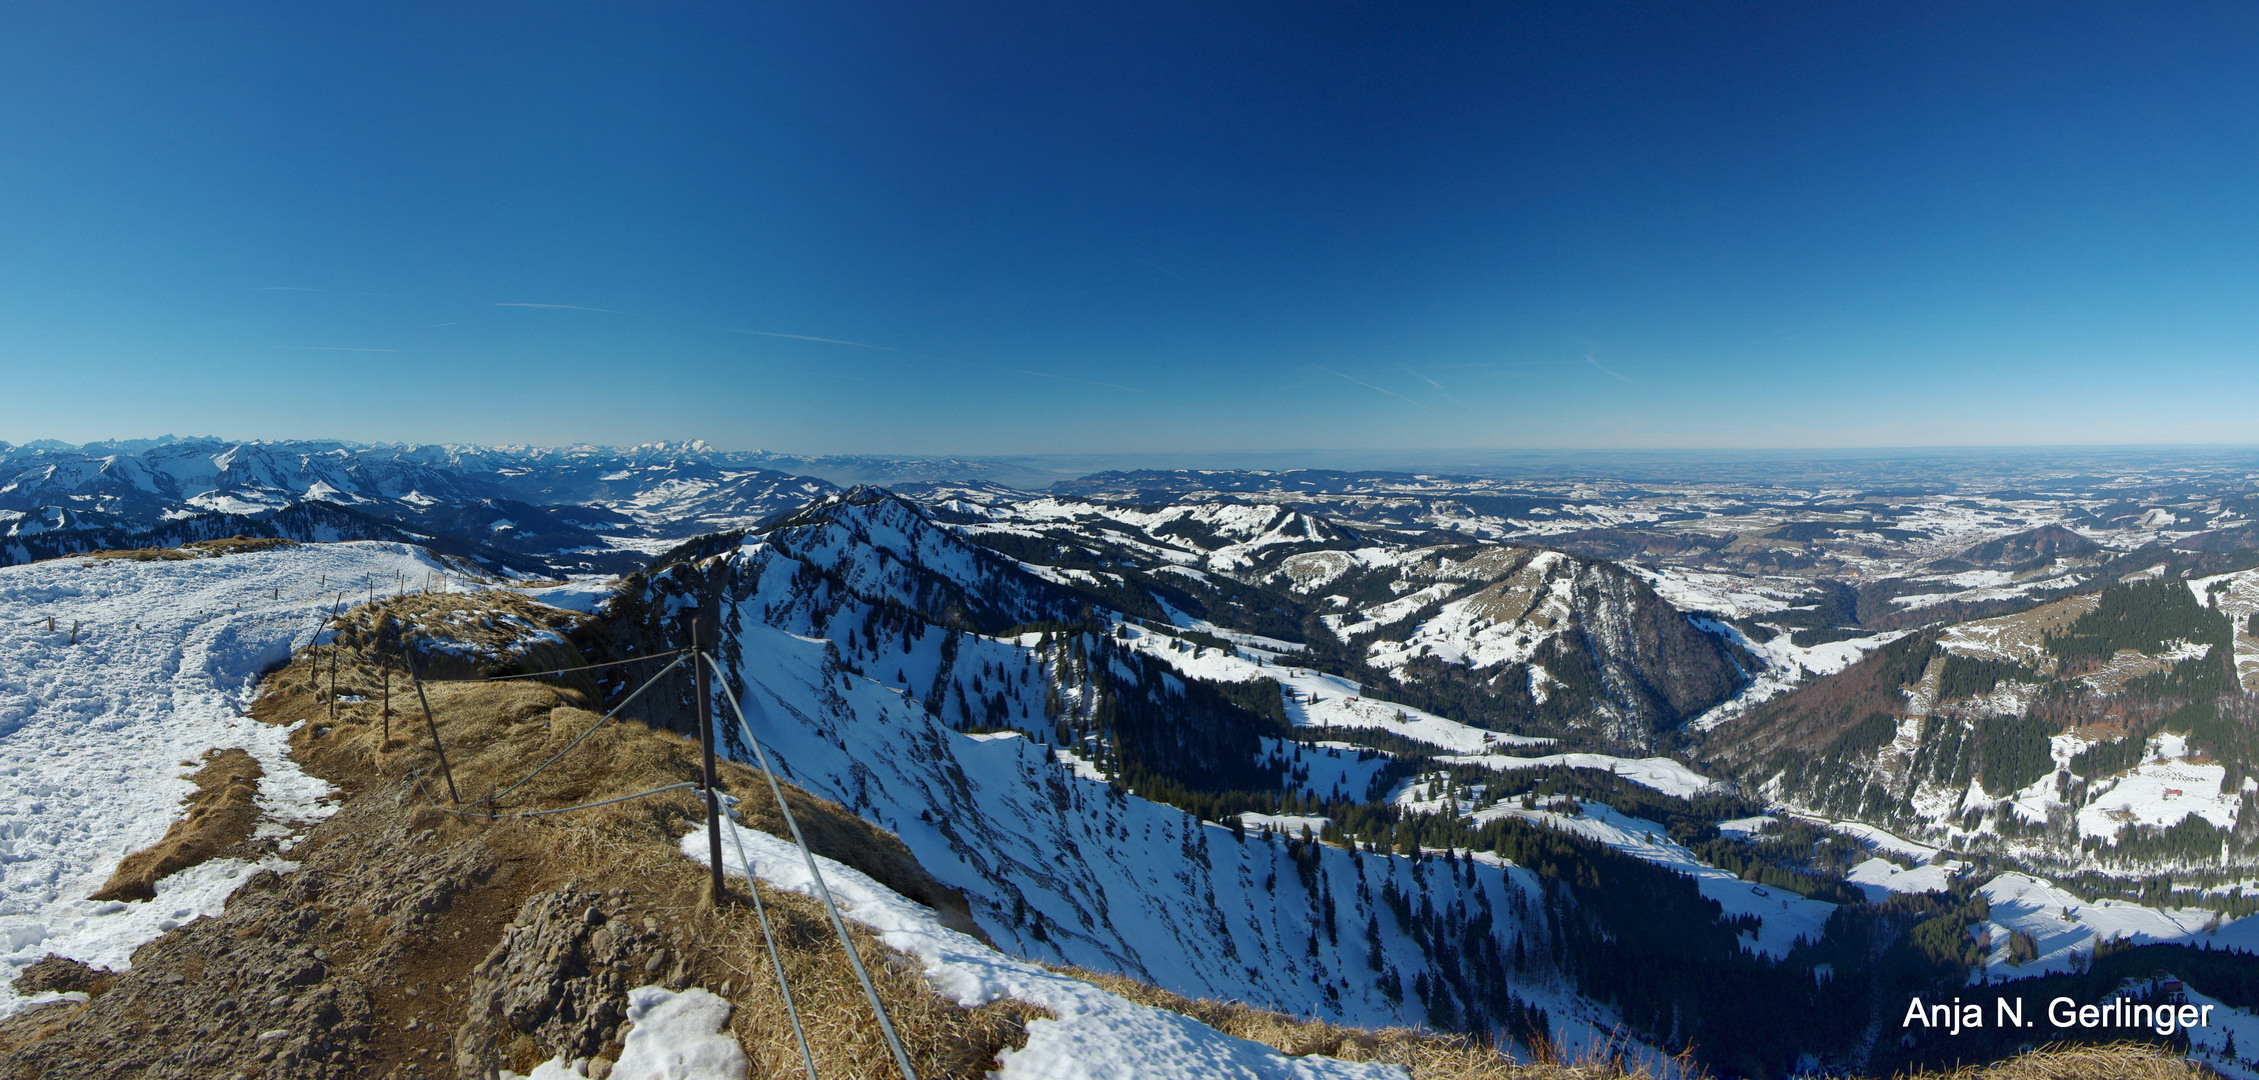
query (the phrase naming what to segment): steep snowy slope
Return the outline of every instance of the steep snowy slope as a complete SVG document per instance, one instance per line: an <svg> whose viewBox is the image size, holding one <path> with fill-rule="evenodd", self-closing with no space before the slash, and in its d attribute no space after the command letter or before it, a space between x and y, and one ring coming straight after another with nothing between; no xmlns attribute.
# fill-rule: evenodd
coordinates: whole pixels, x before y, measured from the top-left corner
<svg viewBox="0 0 2259 1080"><path fill-rule="evenodd" d="M209 749L243 748L259 762L260 835L275 837L283 850L294 831L327 814L328 785L305 775L287 755L289 731L241 716L262 672L313 640L339 592L427 584L452 571L420 549L377 542L287 548L181 561L63 560L0 569L0 935L7 945L0 977L0 1015L27 1004L8 986L17 970L51 952L122 971L136 947L181 922L218 911L237 884L260 866L288 866L281 860L216 859L158 882L154 900L89 901L123 856L162 839L193 785L182 777Z"/></svg>
<svg viewBox="0 0 2259 1080"><path fill-rule="evenodd" d="M837 799L900 836L939 879L966 892L980 927L1009 952L1135 975L1181 993L1234 999L1359 1024L1417 1023L1513 1032L1532 1002L1563 1021L1557 1036L1574 1045L1608 1017L1575 1001L1540 964L1512 961L1516 936L1542 932L1529 913L1540 887L1526 870L1387 857L1231 830L1078 773L1056 750L1022 734L969 735L956 730L958 703L979 700L1040 733L1052 725L1031 699L1080 680L1028 635L989 637L903 617L907 611L949 615L961 625L1060 614L1041 582L935 526L905 504L876 495L829 503L745 546L653 575L643 597L649 633L665 633L708 587L718 588L734 684L776 758L795 783Z"/></svg>
<svg viewBox="0 0 2259 1080"><path fill-rule="evenodd" d="M1197 1076L1231 1080L1402 1080L1407 1074L1396 1066L1353 1063L1316 1055L1288 1057L1266 1046L1227 1036L1186 1017L1126 1000L1095 985L1013 958L942 925L931 910L899 896L853 868L818 857L827 888L846 917L877 929L886 943L923 961L928 979L943 993L968 1008L1005 997L1046 1007L1055 1015L1029 1023L1027 1046L1004 1054L997 1080L1036 1080L1064 1076L1106 1080L1159 1076ZM748 870L757 880L814 896L814 883L797 848L777 837L731 823L723 863L732 873ZM681 844L685 856L704 865L710 856L703 833L692 833Z"/></svg>

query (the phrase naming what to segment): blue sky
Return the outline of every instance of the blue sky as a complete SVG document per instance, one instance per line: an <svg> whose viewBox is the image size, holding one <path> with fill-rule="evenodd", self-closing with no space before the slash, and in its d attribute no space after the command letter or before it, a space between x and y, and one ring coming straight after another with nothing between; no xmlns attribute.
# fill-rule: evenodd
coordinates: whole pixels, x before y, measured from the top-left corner
<svg viewBox="0 0 2259 1080"><path fill-rule="evenodd" d="M159 435L558 443L702 437L724 447L826 452L1001 454L1449 447L1770 447L2259 442L2259 8L2246 5L1182 3L1178 4L424 5L13 6L0 21L0 440Z"/></svg>

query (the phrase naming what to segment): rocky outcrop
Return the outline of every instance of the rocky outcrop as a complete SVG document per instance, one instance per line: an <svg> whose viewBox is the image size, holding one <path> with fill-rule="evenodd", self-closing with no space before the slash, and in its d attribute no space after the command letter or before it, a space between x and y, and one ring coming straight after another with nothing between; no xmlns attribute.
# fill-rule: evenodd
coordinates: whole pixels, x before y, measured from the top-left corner
<svg viewBox="0 0 2259 1080"><path fill-rule="evenodd" d="M606 913L619 911L620 896L569 886L527 898L500 942L474 972L466 1003L467 1018L455 1036L457 1072L466 1076L493 1076L497 1069L513 1066L512 1051L531 1046L550 1048L570 1059L588 1058L608 1064L618 1059L629 986L663 983L679 989L689 979L681 945L662 935L659 920L648 916L638 923Z"/></svg>

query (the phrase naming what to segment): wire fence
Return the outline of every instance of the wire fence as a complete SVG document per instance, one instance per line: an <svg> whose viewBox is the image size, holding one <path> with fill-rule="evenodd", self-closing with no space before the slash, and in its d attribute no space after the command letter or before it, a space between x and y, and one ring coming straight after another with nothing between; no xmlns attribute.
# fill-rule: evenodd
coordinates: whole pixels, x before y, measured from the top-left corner
<svg viewBox="0 0 2259 1080"><path fill-rule="evenodd" d="M676 790L698 788L695 782L682 782L636 793L568 807L503 813L491 808L484 810L461 810L438 805L436 799L426 794L433 808L445 813L468 818L485 818L490 820L505 818L529 818L595 808L629 801ZM419 779L419 791L423 787Z"/></svg>
<svg viewBox="0 0 2259 1080"><path fill-rule="evenodd" d="M620 660L537 671L487 677L485 681L494 682L547 677L559 677L567 673L612 667L674 656L680 658L680 652L663 652Z"/></svg>
<svg viewBox="0 0 2259 1080"><path fill-rule="evenodd" d="M646 690L658 682L660 678L683 663L688 654L677 654L675 659L647 680L564 748L526 776L498 794L495 798L507 797L563 758L617 715Z"/></svg>
<svg viewBox="0 0 2259 1080"><path fill-rule="evenodd" d="M431 732L440 770L445 773L455 806L443 806L424 783L428 770L411 773L416 789L435 810L464 819L526 819L598 808L684 789L705 790L699 782L684 782L566 807L503 811L497 804L561 760L667 674L688 662L698 679L709 673L727 685L727 677L709 653L694 649L486 680L490 681L558 674L672 657L671 662L650 677L559 752L503 791L487 795L484 808L464 809L448 769L436 722L412 664L410 669ZM756 737L743 705L733 694L720 695L727 701L805 864L818 899L871 1008L903 1080L918 1080L918 1075L867 970L760 741ZM791 1021L808 1080L817 1078L812 1051L782 960L782 953L741 837L734 827L731 834L777 982ZM710 811L709 828L719 828L719 815ZM709 713L700 720L711 728L717 719Z"/></svg>
<svg viewBox="0 0 2259 1080"><path fill-rule="evenodd" d="M738 719L741 732L752 749L791 834L792 839L801 852L819 898L840 940L855 975L872 1008L883 1035L905 1080L916 1080L916 1073L851 939L810 847L806 842L765 752L752 730L742 706L734 695L724 694L724 700L729 702ZM698 657L720 678L726 678L709 656L701 652ZM749 865L747 871L749 891L754 885ZM711 717L701 719L710 723Z"/></svg>

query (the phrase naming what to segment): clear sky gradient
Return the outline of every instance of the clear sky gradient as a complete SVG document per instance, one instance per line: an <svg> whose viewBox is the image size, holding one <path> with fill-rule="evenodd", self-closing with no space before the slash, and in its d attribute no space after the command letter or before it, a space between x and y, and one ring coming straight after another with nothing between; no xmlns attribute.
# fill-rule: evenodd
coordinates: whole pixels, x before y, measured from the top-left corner
<svg viewBox="0 0 2259 1080"><path fill-rule="evenodd" d="M1181 4L325 5L13 5L0 22L0 439L140 437L162 433L460 442L611 443L702 437L720 446L822 453L1067 453L1407 447L1768 447L2259 442L2259 16L2250 4L1410 4L1201 1Z"/></svg>

